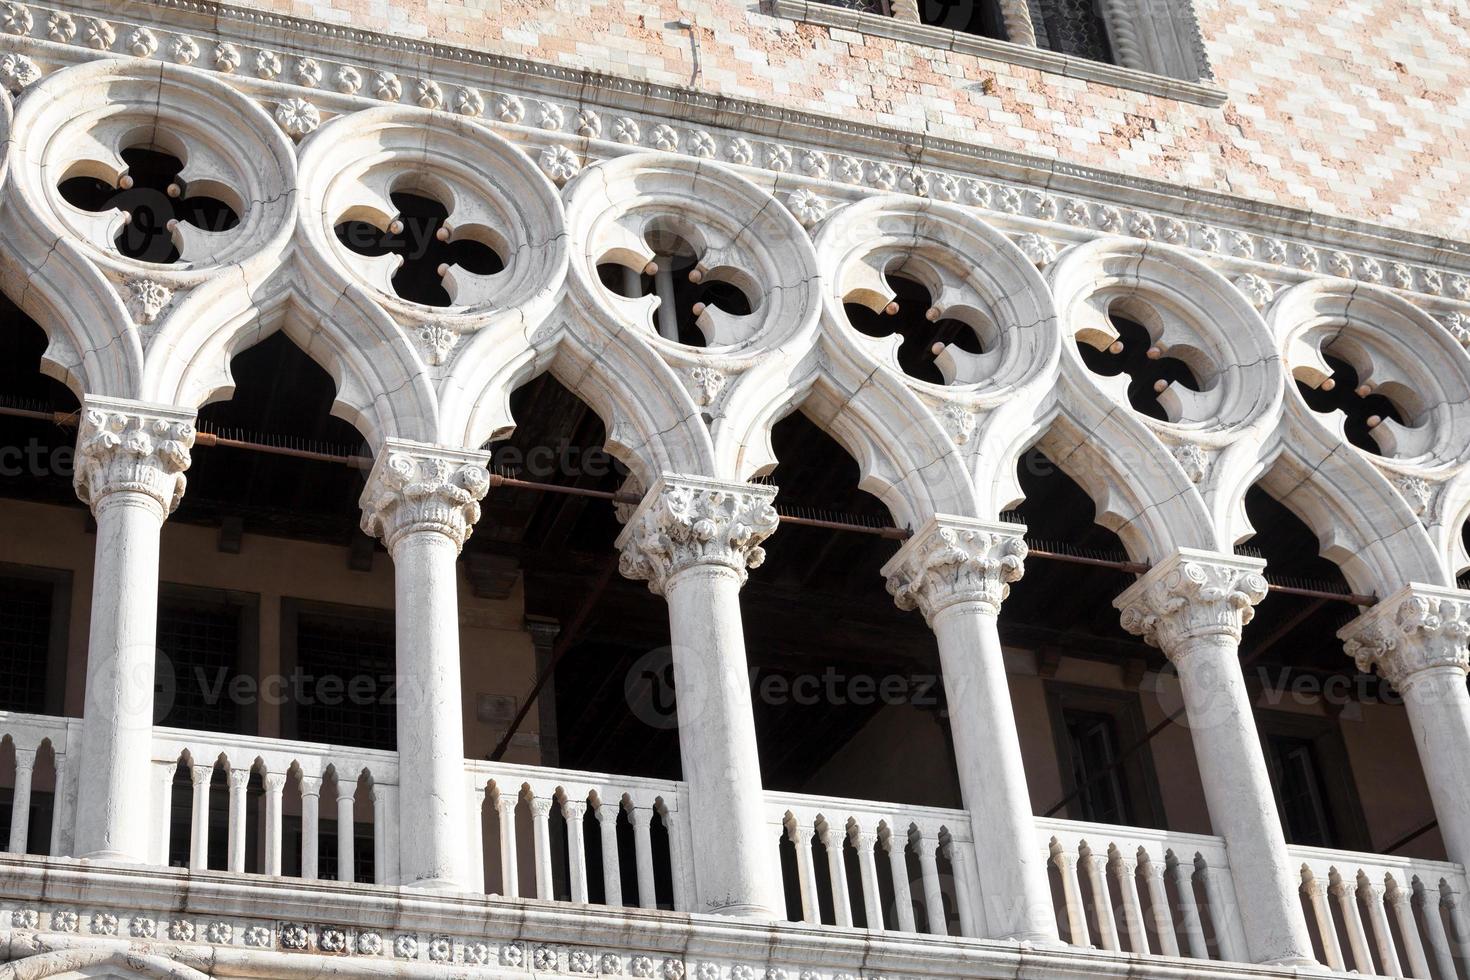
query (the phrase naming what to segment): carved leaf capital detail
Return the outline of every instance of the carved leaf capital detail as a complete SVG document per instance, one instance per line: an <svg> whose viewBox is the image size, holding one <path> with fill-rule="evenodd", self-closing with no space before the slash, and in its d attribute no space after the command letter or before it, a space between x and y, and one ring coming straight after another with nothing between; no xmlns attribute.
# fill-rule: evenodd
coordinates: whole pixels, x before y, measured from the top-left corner
<svg viewBox="0 0 1470 980"><path fill-rule="evenodd" d="M628 578L648 581L650 591L663 595L668 580L678 573L696 565L709 564L732 568L744 582L748 570L762 565L766 554L760 544L777 528L779 518L772 504L776 488L750 484L732 484L698 479L664 476L648 493L619 538L620 572Z"/></svg>

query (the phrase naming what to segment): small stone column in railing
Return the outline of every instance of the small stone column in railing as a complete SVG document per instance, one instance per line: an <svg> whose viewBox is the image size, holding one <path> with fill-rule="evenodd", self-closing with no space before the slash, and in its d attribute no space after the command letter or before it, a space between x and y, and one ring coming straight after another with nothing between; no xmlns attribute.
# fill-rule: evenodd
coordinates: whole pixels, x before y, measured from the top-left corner
<svg viewBox="0 0 1470 980"><path fill-rule="evenodd" d="M1332 970L1341 971L1345 970L1344 960L1331 908L1328 882L1309 870L1305 873L1309 876L1304 885L1312 907L1318 934L1321 938L1326 965Z"/></svg>
<svg viewBox="0 0 1470 980"><path fill-rule="evenodd" d="M568 800L562 804L562 811L567 827L570 883L571 887L571 901L584 904L588 902L588 882L586 860L585 829L584 822L587 806L586 802L581 800Z"/></svg>
<svg viewBox="0 0 1470 980"><path fill-rule="evenodd" d="M249 769L231 769L228 774L228 801L229 805L227 838L228 848L228 870L235 873L243 873L245 869L247 821L247 792L250 775Z"/></svg>
<svg viewBox="0 0 1470 980"><path fill-rule="evenodd" d="M1048 856L1036 843L1036 832L998 633L998 615L1010 583L1021 578L1026 551L1022 527L942 515L930 519L884 567L888 589L901 609L920 609L937 637L962 798L970 814L980 892L984 897L983 938L1059 943L1047 869Z"/></svg>
<svg viewBox="0 0 1470 980"><path fill-rule="evenodd" d="M635 802L630 808L629 814L634 832L636 870L639 895L639 907L646 909L657 909L657 901L652 849L651 824L654 810L651 805L642 805Z"/></svg>
<svg viewBox="0 0 1470 980"><path fill-rule="evenodd" d="M1339 631L1346 650L1363 672L1374 668L1402 695L1449 860L1470 868L1470 781L1465 778L1465 761L1470 758L1470 697L1465 684L1470 661L1466 638L1470 635L1470 592L1425 585L1409 585L1377 604Z"/></svg>
<svg viewBox="0 0 1470 980"><path fill-rule="evenodd" d="M851 928L853 922L850 892L847 881L844 843L847 839L845 831L829 824L822 828L820 840L826 851L830 885L833 899L835 925Z"/></svg>
<svg viewBox="0 0 1470 980"><path fill-rule="evenodd" d="M1394 879L1387 893L1388 902L1393 910L1395 922L1404 945L1404 958L1408 960L1410 976L1417 978L1428 978L1432 975L1412 907L1411 894L1403 884Z"/></svg>
<svg viewBox="0 0 1470 980"><path fill-rule="evenodd" d="M853 837L860 868L866 923L869 930L880 931L884 929L881 897L876 860L877 833L870 831L859 831Z"/></svg>
<svg viewBox="0 0 1470 980"><path fill-rule="evenodd" d="M192 765L191 773L192 791L190 862L189 866L191 870L208 870L209 833L209 812L211 788L213 776L213 765Z"/></svg>
<svg viewBox="0 0 1470 980"><path fill-rule="evenodd" d="M406 886L457 891L467 883L462 861L468 845L464 784L465 767L461 699L457 558L480 513L479 503L489 488L488 455L390 439L378 456L361 497L364 531L381 539L394 560L398 694L399 783L406 805L399 808L400 882Z"/></svg>
<svg viewBox="0 0 1470 980"><path fill-rule="evenodd" d="M618 848L617 819L620 807L616 801L600 801L595 812L600 829L602 868L605 902L610 907L621 907L623 903L620 863Z"/></svg>
<svg viewBox="0 0 1470 980"><path fill-rule="evenodd" d="M91 507L97 525L84 711L79 757L78 792L73 853L79 858L140 863L149 860L151 820L168 822L168 814L156 814L141 793L150 783L160 535L163 522L182 500L195 432L193 411L88 395L84 400L78 436L74 484L79 498Z"/></svg>
<svg viewBox="0 0 1470 980"><path fill-rule="evenodd" d="M1225 839L1237 901L1218 911L1217 927L1235 908L1241 918L1250 960L1263 964L1312 966L1316 961L1299 894L1300 876L1288 853L1239 658L1240 634L1267 590L1259 560L1182 548L1155 565L1115 600L1124 628L1162 650L1176 668L1213 830Z"/></svg>
<svg viewBox="0 0 1470 980"><path fill-rule="evenodd" d="M1150 909L1154 931L1158 938L1159 950L1162 955L1176 957L1181 954L1173 925L1172 911L1169 903L1165 878L1165 867L1163 861L1151 855L1145 855L1146 864L1143 868L1149 897Z"/></svg>
<svg viewBox="0 0 1470 980"><path fill-rule="evenodd" d="M890 829L886 844L894 890L898 927L900 931L912 933L916 928L906 851L908 838L906 833Z"/></svg>
<svg viewBox="0 0 1470 980"><path fill-rule="evenodd" d="M301 847L301 876L303 880L317 880L319 876L319 834L321 777L304 775L300 776L302 842Z"/></svg>
<svg viewBox="0 0 1470 980"><path fill-rule="evenodd" d="M535 874L537 885L537 898L547 901L555 899L551 859L550 816L555 801L545 798L533 798L530 803L533 831L533 848L535 856Z"/></svg>
<svg viewBox="0 0 1470 980"><path fill-rule="evenodd" d="M350 883L355 880L355 825L354 816L356 783L347 781L340 774L336 781L336 817L337 839L337 881Z"/></svg>
<svg viewBox="0 0 1470 980"><path fill-rule="evenodd" d="M32 784L36 753L34 749L15 748L15 774L13 792L11 821L8 851L18 854L25 854L27 850Z"/></svg>
<svg viewBox="0 0 1470 980"><path fill-rule="evenodd" d="M773 487L713 481L697 477L664 475L647 493L618 539L620 569L626 577L648 581L650 590L665 597L669 610L683 774L688 785L687 827L696 836L695 912L774 918L784 905L771 863L739 597L748 570L765 560L761 542L777 527Z"/></svg>
<svg viewBox="0 0 1470 980"><path fill-rule="evenodd" d="M495 800L499 830L501 885L501 896L508 898L519 898L519 881L518 848L516 830L516 812L518 796L501 791L497 793Z"/></svg>
<svg viewBox="0 0 1470 980"><path fill-rule="evenodd" d="M1168 872L1173 879L1179 900L1180 912L1187 945L1187 955L1199 959L1209 959L1209 954L1198 902L1196 898L1194 883L1194 865L1192 861L1171 854L1167 860Z"/></svg>
<svg viewBox="0 0 1470 980"><path fill-rule="evenodd" d="M918 852L925 903L928 932L939 937L948 935L947 921L945 913L937 862L938 841L936 837L926 834L919 839Z"/></svg>
<svg viewBox="0 0 1470 980"><path fill-rule="evenodd" d="M263 780L266 800L264 871L267 875L278 876L282 875L283 811L283 794L287 778L284 773L266 773Z"/></svg>

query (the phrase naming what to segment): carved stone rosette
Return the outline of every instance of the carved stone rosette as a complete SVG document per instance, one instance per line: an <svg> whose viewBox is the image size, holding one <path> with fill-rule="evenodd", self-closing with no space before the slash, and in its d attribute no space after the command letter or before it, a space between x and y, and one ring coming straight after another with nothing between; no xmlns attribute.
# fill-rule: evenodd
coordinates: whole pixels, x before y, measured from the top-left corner
<svg viewBox="0 0 1470 980"><path fill-rule="evenodd" d="M1028 552L1022 526L941 515L931 518L883 568L887 588L901 610L920 609L929 623L939 611L960 602L981 602L996 613L1009 592L1009 586L1024 575L1024 561Z"/></svg>
<svg viewBox="0 0 1470 980"><path fill-rule="evenodd" d="M772 504L777 488L753 484L734 483L666 474L649 490L616 542L620 552L619 571L628 578L647 581L650 591L663 596L667 580L681 571L698 564L718 564L735 570L744 583L748 569L759 567L766 556L761 544L777 527L779 518Z"/></svg>
<svg viewBox="0 0 1470 980"><path fill-rule="evenodd" d="M1187 641L1210 635L1224 635L1239 643L1243 627L1254 617L1254 607L1267 595L1267 584L1262 574L1264 561L1191 549L1181 549L1157 564L1113 601L1120 611L1123 628L1161 650L1172 659Z"/></svg>
<svg viewBox="0 0 1470 980"><path fill-rule="evenodd" d="M190 450L195 440L194 413L170 407L89 395L84 402L78 435L74 485L79 498L97 513L105 497L118 492L142 493L157 502L165 517L178 507L186 487L185 473L191 462Z"/></svg>
<svg viewBox="0 0 1470 980"><path fill-rule="evenodd" d="M1416 673L1433 667L1456 667L1463 671L1470 668L1470 655L1467 651L1467 639L1470 635L1470 593L1433 586L1411 584L1357 617L1338 632L1347 653L1365 674L1376 667L1380 675L1398 688Z"/></svg>
<svg viewBox="0 0 1470 980"><path fill-rule="evenodd" d="M479 502L489 490L488 453L450 449L390 438L377 458L360 499L363 532L381 539L390 552L403 535L424 530L441 532L462 548L480 514Z"/></svg>

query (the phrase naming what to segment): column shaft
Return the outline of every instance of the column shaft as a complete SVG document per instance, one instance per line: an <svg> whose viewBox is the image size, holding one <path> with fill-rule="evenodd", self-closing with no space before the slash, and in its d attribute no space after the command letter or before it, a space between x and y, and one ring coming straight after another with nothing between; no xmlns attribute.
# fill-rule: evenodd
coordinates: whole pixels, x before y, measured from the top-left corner
<svg viewBox="0 0 1470 980"><path fill-rule="evenodd" d="M1449 859L1470 868L1470 780L1465 779L1465 760L1470 759L1470 696L1467 692L1465 670L1458 666L1431 667L1413 674L1402 683L1401 690L1426 781Z"/></svg>

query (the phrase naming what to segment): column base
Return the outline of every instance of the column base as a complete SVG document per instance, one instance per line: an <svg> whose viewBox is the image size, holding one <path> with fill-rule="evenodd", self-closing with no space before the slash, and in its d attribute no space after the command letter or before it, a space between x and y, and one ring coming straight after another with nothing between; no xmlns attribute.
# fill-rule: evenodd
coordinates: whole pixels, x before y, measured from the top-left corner
<svg viewBox="0 0 1470 980"><path fill-rule="evenodd" d="M1287 957L1285 958L1262 961L1259 965L1275 968L1295 968L1306 972L1327 973L1332 971L1314 958Z"/></svg>
<svg viewBox="0 0 1470 980"><path fill-rule="evenodd" d="M126 852L111 850L101 850L79 855L76 859L90 862L120 864L137 865L150 864L149 860Z"/></svg>
<svg viewBox="0 0 1470 980"><path fill-rule="evenodd" d="M723 906L716 909L698 910L713 915L756 919L773 920L778 918L777 913L772 909L752 903L740 903Z"/></svg>
<svg viewBox="0 0 1470 980"><path fill-rule="evenodd" d="M448 892L467 892L468 888L465 883L457 879L449 878L426 878L417 880L400 882L402 887L422 890Z"/></svg>

